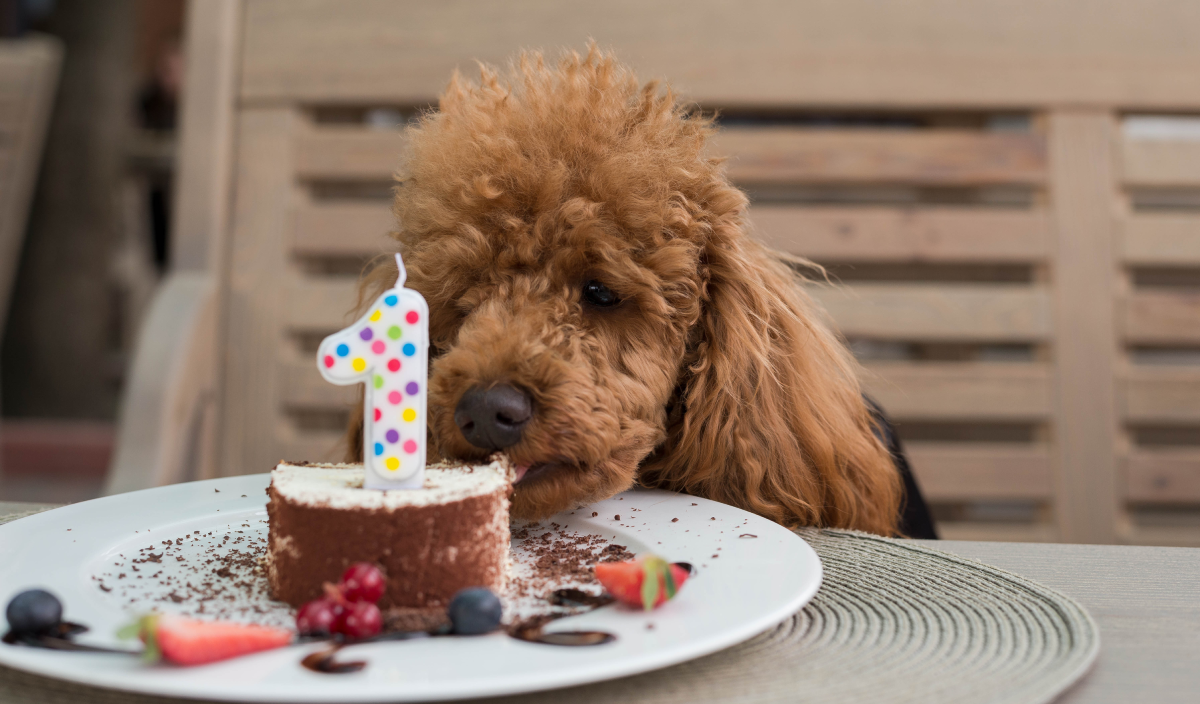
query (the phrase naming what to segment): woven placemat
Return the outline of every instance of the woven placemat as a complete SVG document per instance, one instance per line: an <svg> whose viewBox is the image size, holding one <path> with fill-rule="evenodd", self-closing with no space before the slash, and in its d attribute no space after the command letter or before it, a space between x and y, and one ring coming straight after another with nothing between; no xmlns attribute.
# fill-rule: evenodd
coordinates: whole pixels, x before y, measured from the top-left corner
<svg viewBox="0 0 1200 704"><path fill-rule="evenodd" d="M973 702L1036 703L1051 701L1085 673L1099 652L1098 627L1078 603L1030 580L950 554L901 541L848 532L804 530L799 533L817 551L825 568L824 583L813 601L798 614L757 637L722 652L659 671L608 682L517 697L482 700L493 704L562 702L694 704L698 702L827 702L839 704L902 702L969 704ZM0 702L49 704L86 701L101 704L146 704L182 701L92 689L0 668Z"/></svg>
<svg viewBox="0 0 1200 704"><path fill-rule="evenodd" d="M57 507L57 504L40 504L20 502L0 502L0 526L4 524Z"/></svg>

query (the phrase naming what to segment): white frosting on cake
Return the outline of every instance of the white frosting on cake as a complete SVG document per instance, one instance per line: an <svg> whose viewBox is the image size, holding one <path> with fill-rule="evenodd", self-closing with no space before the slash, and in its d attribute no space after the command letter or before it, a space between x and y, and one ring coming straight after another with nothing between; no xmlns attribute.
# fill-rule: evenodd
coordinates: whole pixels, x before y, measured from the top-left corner
<svg viewBox="0 0 1200 704"><path fill-rule="evenodd" d="M284 500L294 503L340 509L387 509L444 504L493 493L512 484L514 471L506 456L495 454L486 465L468 465L440 463L427 466L424 475L424 488L420 490L368 490L363 488L364 470L362 464L279 463L271 474L271 485Z"/></svg>

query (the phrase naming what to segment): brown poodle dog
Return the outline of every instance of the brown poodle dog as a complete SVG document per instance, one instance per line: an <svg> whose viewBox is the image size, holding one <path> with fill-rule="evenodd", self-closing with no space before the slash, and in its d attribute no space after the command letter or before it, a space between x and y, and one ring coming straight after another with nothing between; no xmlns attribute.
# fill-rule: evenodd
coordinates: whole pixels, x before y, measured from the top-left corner
<svg viewBox="0 0 1200 704"><path fill-rule="evenodd" d="M741 507L786 525L836 526L892 535L896 530L903 485L861 395L856 366L786 264L747 235L747 197L726 178L721 161L704 153L715 126L654 83L641 85L630 71L593 47L585 58L573 53L551 67L537 54L524 54L506 78L485 67L478 85L455 75L435 111L409 131L409 153L394 203L410 286L422 293L430 306L431 363L429 409L431 446L447 458L477 459L503 448L519 467L513 515L537 519L641 485L685 492ZM395 267L384 264L367 276L361 292L367 302L395 279Z"/></svg>

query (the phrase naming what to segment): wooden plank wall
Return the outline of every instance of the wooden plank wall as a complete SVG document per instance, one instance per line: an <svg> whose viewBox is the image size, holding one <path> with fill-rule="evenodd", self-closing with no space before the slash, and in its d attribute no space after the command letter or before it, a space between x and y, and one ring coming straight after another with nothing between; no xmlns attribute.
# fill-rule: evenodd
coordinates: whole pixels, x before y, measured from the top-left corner
<svg viewBox="0 0 1200 704"><path fill-rule="evenodd" d="M812 126L802 113L787 127L728 129L718 145L732 156L730 175L757 197L750 214L760 234L771 246L811 258L831 269L839 285L818 288L818 296L867 369L866 388L898 422L926 496L936 504L940 529L947 538L1045 539L1060 533L1053 508L1056 449L1052 441L1057 416L1053 349L1057 326L1049 277L1053 248L1047 130L1030 115L1016 121L1016 130L986 114L911 114L831 116ZM827 126L841 121L858 125L854 130Z"/></svg>
<svg viewBox="0 0 1200 704"><path fill-rule="evenodd" d="M1120 356L1116 374L1120 420L1120 492L1127 503L1128 540L1139 543L1200 545L1200 522L1196 517L1200 499L1200 250L1200 116L1173 115L1169 116L1132 115L1127 117L1116 147L1119 169L1116 203L1118 278L1116 313Z"/></svg>
<svg viewBox="0 0 1200 704"><path fill-rule="evenodd" d="M354 303L357 276L371 257L384 251L393 225L387 196L391 171L398 163L403 134L397 130L374 131L361 124L351 126L318 124L315 110L290 104L239 110L236 194L233 207L226 345L240 352L227 357L221 438L223 463L227 472L265 471L281 458L320 460L340 459L344 450L340 440L356 390L327 384L314 367L315 346L321 338L343 326ZM367 184L366 192L383 193L384 198L357 195ZM337 189L338 195L325 197L322 188Z"/></svg>

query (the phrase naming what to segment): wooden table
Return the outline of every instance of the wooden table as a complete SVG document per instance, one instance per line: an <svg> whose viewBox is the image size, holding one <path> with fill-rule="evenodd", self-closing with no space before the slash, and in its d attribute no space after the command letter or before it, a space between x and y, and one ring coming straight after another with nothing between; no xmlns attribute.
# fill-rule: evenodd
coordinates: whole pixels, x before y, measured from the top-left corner
<svg viewBox="0 0 1200 704"><path fill-rule="evenodd" d="M925 545L979 561L1034 579L1078 600L1099 624L1103 647L1094 669L1059 701L1071 704L1127 704L1140 701L1159 704L1200 702L1200 548L1171 548L950 541L916 541ZM0 502L0 525L8 518L49 506Z"/></svg>
<svg viewBox="0 0 1200 704"><path fill-rule="evenodd" d="M1099 624L1101 635L1101 653L1092 671L1059 701L1070 704L1200 702L1200 548L1180 548L945 541L918 541L925 545L970 558L1034 579L1079 601Z"/></svg>

